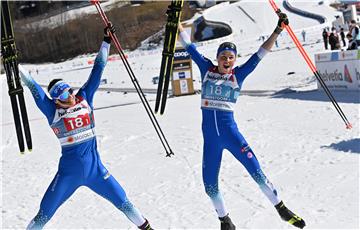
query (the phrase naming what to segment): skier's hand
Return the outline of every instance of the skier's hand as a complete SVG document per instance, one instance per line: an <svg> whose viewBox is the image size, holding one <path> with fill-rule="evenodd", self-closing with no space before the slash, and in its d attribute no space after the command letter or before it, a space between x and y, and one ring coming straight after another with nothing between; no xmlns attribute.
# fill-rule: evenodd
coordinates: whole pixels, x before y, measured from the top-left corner
<svg viewBox="0 0 360 230"><path fill-rule="evenodd" d="M279 19L276 27L274 31L274 33L278 34L279 35L281 33L285 26L289 24L289 22L288 18L286 14L281 12L280 9L276 12L279 17Z"/></svg>
<svg viewBox="0 0 360 230"><path fill-rule="evenodd" d="M107 27L104 28L104 36L106 36L110 37L110 31L113 35L116 31L116 30L112 23L110 22L109 22Z"/></svg>
<svg viewBox="0 0 360 230"><path fill-rule="evenodd" d="M184 30L184 29L181 23L180 24L179 22L178 27L179 32L183 32Z"/></svg>
<svg viewBox="0 0 360 230"><path fill-rule="evenodd" d="M111 39L110 34L112 33L113 35L116 31L116 30L112 23L110 22L109 22L107 27L104 28L104 41L110 44L111 43Z"/></svg>
<svg viewBox="0 0 360 230"><path fill-rule="evenodd" d="M289 23L289 22L288 18L286 14L281 12L280 10L278 13L279 19L277 25L279 28L284 29L285 25L288 25Z"/></svg>

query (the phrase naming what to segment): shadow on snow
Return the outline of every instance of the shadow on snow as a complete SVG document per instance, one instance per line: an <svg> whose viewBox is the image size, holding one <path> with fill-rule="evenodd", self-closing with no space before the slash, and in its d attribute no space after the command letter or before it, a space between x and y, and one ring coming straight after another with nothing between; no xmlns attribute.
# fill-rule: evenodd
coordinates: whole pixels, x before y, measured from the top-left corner
<svg viewBox="0 0 360 230"><path fill-rule="evenodd" d="M356 139L346 140L336 143L332 143L331 145L327 146L321 146L321 148L329 148L340 151L354 153L360 154L360 138L354 138Z"/></svg>
<svg viewBox="0 0 360 230"><path fill-rule="evenodd" d="M300 100L313 101L317 101L330 102L330 100L326 94L323 90L299 91L291 90L293 89L288 89L281 90L272 95L272 98L282 98ZM334 91L330 90L331 94L334 96L335 100L339 103L360 103L360 92L354 91Z"/></svg>

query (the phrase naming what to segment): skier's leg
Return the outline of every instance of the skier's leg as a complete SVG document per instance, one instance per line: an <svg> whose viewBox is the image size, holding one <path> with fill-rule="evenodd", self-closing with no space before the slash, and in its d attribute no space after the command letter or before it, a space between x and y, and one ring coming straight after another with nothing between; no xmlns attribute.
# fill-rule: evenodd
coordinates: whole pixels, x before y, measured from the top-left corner
<svg viewBox="0 0 360 230"><path fill-rule="evenodd" d="M226 146L227 149L242 163L249 173L259 186L262 191L272 203L275 207L282 219L295 226L301 228L305 227L305 221L301 218L289 210L277 196L277 192L271 182L267 178L264 174L260 167L259 163L255 155L240 132L236 128L231 131L229 136L227 137L229 141Z"/></svg>
<svg viewBox="0 0 360 230"><path fill-rule="evenodd" d="M31 221L27 227L27 229L42 229L44 226L52 217L61 204L65 202L73 193L76 189L80 186L78 178L74 176L63 176L58 172L55 176L48 188L42 200L40 205L40 209L35 217Z"/></svg>
<svg viewBox="0 0 360 230"><path fill-rule="evenodd" d="M204 139L203 155L202 170L203 181L206 193L210 198L212 202L219 217L225 217L228 213L225 207L224 201L218 185L218 178L221 164L222 154L222 148L219 147L220 144L215 142L209 141Z"/></svg>
<svg viewBox="0 0 360 230"><path fill-rule="evenodd" d="M99 177L91 181L87 186L92 190L103 197L108 200L113 204L126 215L129 220L137 226L140 227L148 222L141 214L138 210L128 199L124 190L114 177L111 175L107 175L109 176L103 177L99 176Z"/></svg>
<svg viewBox="0 0 360 230"><path fill-rule="evenodd" d="M84 159L88 162L86 170L89 176L85 185L95 192L109 201L116 207L125 214L130 221L140 228L145 229L151 228L147 221L128 199L124 190L118 182L109 172L104 166L101 161L100 157L96 149L92 153L87 155L87 159Z"/></svg>
<svg viewBox="0 0 360 230"><path fill-rule="evenodd" d="M227 135L226 139L228 140L226 146L226 147L235 157L238 160L242 163L248 172L259 186L262 191L271 202L274 206L280 203L280 199L278 197L277 192L273 185L267 178L263 172L255 155L250 147L244 138L235 126Z"/></svg>

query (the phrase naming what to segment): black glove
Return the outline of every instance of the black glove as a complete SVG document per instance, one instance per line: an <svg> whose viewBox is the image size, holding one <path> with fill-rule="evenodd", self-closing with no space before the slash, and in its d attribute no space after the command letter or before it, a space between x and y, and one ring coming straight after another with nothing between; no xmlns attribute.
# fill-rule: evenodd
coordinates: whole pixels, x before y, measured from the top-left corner
<svg viewBox="0 0 360 230"><path fill-rule="evenodd" d="M114 34L116 32L115 27L111 24L113 23L109 22L107 27L104 28L104 38L103 40L108 43L109 43L110 45L111 41L110 33Z"/></svg>
<svg viewBox="0 0 360 230"><path fill-rule="evenodd" d="M289 22L288 18L286 14L281 12L280 9L276 12L279 17L279 18L276 29L274 31L275 33L280 34L282 31L284 27L282 26L284 25L288 25L289 23Z"/></svg>
<svg viewBox="0 0 360 230"><path fill-rule="evenodd" d="M278 22L278 26L281 28L283 28L282 22L283 23L288 26L289 22L287 15L284 13L282 13L281 10L278 14L279 18Z"/></svg>

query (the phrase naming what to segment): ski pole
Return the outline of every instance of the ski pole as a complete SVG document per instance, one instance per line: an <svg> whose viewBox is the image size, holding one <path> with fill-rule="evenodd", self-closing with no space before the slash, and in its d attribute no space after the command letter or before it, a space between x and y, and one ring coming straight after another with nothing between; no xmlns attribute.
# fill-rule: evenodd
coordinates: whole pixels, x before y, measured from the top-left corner
<svg viewBox="0 0 360 230"><path fill-rule="evenodd" d="M347 129L351 129L352 127L351 123L349 122L344 113L330 91L321 77L315 66L299 41L293 31L289 25L284 25L288 33L297 47L306 62L318 81L331 101L337 111L344 122L345 124ZM269 2L276 13L278 16L281 11L277 6L274 0L269 0Z"/></svg>
<svg viewBox="0 0 360 230"><path fill-rule="evenodd" d="M142 90L138 81L137 80L125 55L118 39L117 36L110 31L110 36L115 45L116 48L126 69L133 84L137 92L146 111L147 115L148 115L155 130L166 152L166 156L169 157L174 154L170 147L166 138L154 114L153 113L151 108ZM109 25L109 21L106 15L102 9L98 0L91 0L91 3L94 4L104 23L107 27Z"/></svg>

